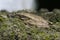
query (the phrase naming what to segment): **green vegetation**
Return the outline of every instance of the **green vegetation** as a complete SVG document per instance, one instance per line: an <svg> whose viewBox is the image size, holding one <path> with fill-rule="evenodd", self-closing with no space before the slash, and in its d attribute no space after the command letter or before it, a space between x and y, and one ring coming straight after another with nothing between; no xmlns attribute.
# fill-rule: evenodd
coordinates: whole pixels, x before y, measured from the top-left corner
<svg viewBox="0 0 60 40"><path fill-rule="evenodd" d="M41 14L38 16L41 16L47 20L49 21L49 25L50 27L49 28L45 28L41 27L40 28L35 26L29 26L31 25L27 26L23 21L23 20L20 19L19 16L16 16L17 13L19 13L19 11L17 12L8 12L4 10L3 10L1 11L0 12L0 40L60 40L60 13L59 13L52 11L52 13L50 12L42 12L38 13ZM23 12L23 11L22 10L22 12Z"/></svg>

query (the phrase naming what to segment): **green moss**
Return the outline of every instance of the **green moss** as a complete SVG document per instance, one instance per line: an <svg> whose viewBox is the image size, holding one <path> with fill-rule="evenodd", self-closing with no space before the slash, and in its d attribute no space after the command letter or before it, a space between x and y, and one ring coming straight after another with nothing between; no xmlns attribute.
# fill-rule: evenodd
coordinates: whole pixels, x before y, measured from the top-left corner
<svg viewBox="0 0 60 40"><path fill-rule="evenodd" d="M52 25L50 25L50 28L39 28L34 26L29 26L27 27L27 25L26 24L24 24L23 20L20 19L20 18L15 16L16 15L15 12L11 13L11 15L9 14L9 12L5 12L4 10L3 12L0 12L0 14L2 14L0 15L0 40L57 40L57 39L60 40L60 14L57 14L55 15L55 13L53 13L53 15L52 14L44 14L41 16L46 17L46 18L48 21L52 21L53 23ZM5 15L7 18L2 17L1 15ZM19 13L18 11L17 13ZM8 16L7 15L8 14ZM12 16L12 15L14 15ZM9 16L9 17L8 17ZM13 17L14 16L14 17Z"/></svg>
<svg viewBox="0 0 60 40"><path fill-rule="evenodd" d="M4 20L4 18L0 17L0 22L3 22Z"/></svg>

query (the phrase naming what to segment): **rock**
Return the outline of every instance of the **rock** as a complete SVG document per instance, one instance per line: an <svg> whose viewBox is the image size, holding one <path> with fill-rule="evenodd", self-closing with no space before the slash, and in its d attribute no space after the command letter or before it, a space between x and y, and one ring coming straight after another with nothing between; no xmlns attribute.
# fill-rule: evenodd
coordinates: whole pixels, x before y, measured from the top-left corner
<svg viewBox="0 0 60 40"><path fill-rule="evenodd" d="M18 13L16 14L22 16L20 15L25 16L27 17L25 18L31 18L28 20L23 21L26 23L28 23L34 25L38 27L49 27L48 23L45 19L40 16L33 14L29 13L25 13L21 12L23 13Z"/></svg>
<svg viewBox="0 0 60 40"><path fill-rule="evenodd" d="M56 13L60 13L60 9L54 9L53 12Z"/></svg>
<svg viewBox="0 0 60 40"><path fill-rule="evenodd" d="M48 9L42 8L41 7L40 12L45 12L43 13L48 12Z"/></svg>

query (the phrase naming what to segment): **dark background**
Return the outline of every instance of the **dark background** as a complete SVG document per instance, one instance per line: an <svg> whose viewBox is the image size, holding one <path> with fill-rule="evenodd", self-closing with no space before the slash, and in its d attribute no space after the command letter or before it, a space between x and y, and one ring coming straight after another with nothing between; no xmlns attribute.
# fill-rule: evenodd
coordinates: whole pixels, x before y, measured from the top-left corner
<svg viewBox="0 0 60 40"><path fill-rule="evenodd" d="M35 0L36 4L36 10L40 10L42 8L46 8L50 11L51 11L56 8L59 9L60 9L60 0Z"/></svg>

